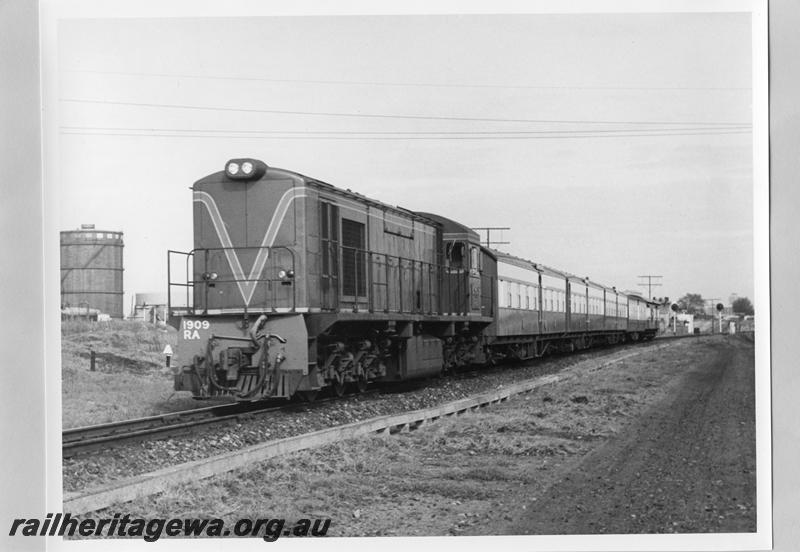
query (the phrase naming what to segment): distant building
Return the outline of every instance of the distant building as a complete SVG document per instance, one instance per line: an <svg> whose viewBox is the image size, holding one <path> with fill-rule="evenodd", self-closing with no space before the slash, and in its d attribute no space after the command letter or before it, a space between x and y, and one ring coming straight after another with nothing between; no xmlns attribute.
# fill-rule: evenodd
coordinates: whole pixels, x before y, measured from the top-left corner
<svg viewBox="0 0 800 552"><path fill-rule="evenodd" d="M129 318L135 320L139 320L156 324L166 322L167 300L166 294L152 292L150 293L138 293L134 295L130 316Z"/></svg>
<svg viewBox="0 0 800 552"><path fill-rule="evenodd" d="M695 326L694 321L694 315L690 314L683 314L680 313L676 314L677 319L676 322L676 326L681 326L684 328L677 333L684 333L693 334Z"/></svg>

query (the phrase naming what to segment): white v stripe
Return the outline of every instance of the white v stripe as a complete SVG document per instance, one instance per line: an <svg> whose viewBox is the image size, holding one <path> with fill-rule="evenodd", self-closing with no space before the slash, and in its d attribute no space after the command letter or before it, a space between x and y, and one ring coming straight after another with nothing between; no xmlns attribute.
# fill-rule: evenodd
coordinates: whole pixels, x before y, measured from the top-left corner
<svg viewBox="0 0 800 552"><path fill-rule="evenodd" d="M211 219L242 297L245 305L249 305L269 255L269 248L273 246L276 237L291 204L295 199L306 196L305 187L296 187L285 192L278 202L275 211L263 238L262 243L248 277L245 277L244 272L221 215L213 197L206 192L194 191L193 200L204 205Z"/></svg>

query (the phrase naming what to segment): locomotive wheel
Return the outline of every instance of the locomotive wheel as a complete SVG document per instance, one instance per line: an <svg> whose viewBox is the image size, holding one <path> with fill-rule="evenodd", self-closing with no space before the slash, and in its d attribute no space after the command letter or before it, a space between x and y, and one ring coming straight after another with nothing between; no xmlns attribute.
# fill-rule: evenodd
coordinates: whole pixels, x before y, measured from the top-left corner
<svg viewBox="0 0 800 552"><path fill-rule="evenodd" d="M343 382L339 382L337 381L333 383L332 388L334 393L337 397L341 397L344 396L346 389L346 384Z"/></svg>

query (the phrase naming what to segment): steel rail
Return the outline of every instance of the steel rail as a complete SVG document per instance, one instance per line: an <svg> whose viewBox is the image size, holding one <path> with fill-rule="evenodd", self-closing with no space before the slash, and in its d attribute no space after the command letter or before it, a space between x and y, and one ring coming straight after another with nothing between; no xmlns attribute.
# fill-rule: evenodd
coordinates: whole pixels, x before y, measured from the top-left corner
<svg viewBox="0 0 800 552"><path fill-rule="evenodd" d="M275 406L273 401L264 403L231 403L146 417L62 430L62 455L66 458L97 450L111 448L122 443L138 441L171 435L189 431L194 427L233 420L244 416L261 414L286 408L288 405Z"/></svg>
<svg viewBox="0 0 800 552"><path fill-rule="evenodd" d="M62 456L67 458L100 450L105 450L124 444L139 441L164 438L171 436L189 433L196 428L207 425L227 422L264 414L295 409L313 407L344 398L371 395L378 392L376 388L361 393L340 397L334 396L316 400L312 403L277 401L259 401L232 403L153 416L68 429L62 431Z"/></svg>

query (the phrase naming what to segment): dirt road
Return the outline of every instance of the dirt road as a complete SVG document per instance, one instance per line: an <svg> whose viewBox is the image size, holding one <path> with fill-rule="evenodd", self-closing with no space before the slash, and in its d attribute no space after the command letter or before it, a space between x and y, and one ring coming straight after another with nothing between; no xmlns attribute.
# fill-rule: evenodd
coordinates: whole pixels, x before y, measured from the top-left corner
<svg viewBox="0 0 800 552"><path fill-rule="evenodd" d="M726 343L717 343L708 348L713 354L686 373L681 384L648 411L623 434L588 454L579 465L530 507L522 518L511 525L509 533L517 534L716 532L755 532L755 493L754 372L747 356L742 354L741 343L732 348Z"/></svg>

